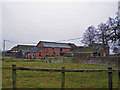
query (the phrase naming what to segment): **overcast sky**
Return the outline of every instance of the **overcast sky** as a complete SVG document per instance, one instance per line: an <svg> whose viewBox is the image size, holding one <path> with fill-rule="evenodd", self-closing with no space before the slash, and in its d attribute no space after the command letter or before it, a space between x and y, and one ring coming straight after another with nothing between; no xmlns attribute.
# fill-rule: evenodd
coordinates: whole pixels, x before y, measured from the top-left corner
<svg viewBox="0 0 120 90"><path fill-rule="evenodd" d="M23 43L24 44L31 43L37 43L41 40L51 41L55 41L57 42L61 40L65 40L75 38L81 38L84 32L88 27L92 25L96 27L97 29L98 24L103 23L107 21L109 17L115 17L118 10L118 3L116 2L72 2L66 1L68 2L4 2L1 4L0 4L2 8L2 39L20 42L24 42ZM7 40L6 45L6 49L9 49L17 44L23 44L21 43L9 42ZM77 45L81 45L80 39L76 40L68 41L74 43ZM69 42L67 41L61 41L64 42Z"/></svg>

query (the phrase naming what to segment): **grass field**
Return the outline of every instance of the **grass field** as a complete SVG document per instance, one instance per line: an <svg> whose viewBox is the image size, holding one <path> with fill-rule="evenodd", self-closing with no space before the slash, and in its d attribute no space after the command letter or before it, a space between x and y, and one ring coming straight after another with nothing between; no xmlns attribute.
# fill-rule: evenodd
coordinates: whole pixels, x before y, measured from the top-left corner
<svg viewBox="0 0 120 90"><path fill-rule="evenodd" d="M2 63L2 88L12 88L12 64L16 64L16 67L23 67L38 68L42 68L57 69L61 69L62 66L65 66L65 69L98 69L102 69L107 70L107 66L93 65L88 65L77 63L49 63L41 62L40 60L36 60L31 62L20 60L16 60L18 59L8 57L4 57ZM25 71L17 70L17 88L61 88L61 73L59 72L50 72L32 71ZM65 73L65 88L108 88L108 74L104 72L91 73L85 72L80 73L74 72L69 72ZM113 74L113 88L118 88L118 74L119 73L115 72ZM118 67L112 67L112 69L118 69Z"/></svg>

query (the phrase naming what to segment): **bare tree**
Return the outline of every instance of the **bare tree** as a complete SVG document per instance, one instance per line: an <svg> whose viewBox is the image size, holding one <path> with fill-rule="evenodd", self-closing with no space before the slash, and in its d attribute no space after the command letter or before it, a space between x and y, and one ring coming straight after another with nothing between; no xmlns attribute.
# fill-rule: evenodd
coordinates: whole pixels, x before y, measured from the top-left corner
<svg viewBox="0 0 120 90"><path fill-rule="evenodd" d="M118 14L117 12L117 16L114 18L109 17L109 18L107 22L111 31L110 38L111 41L114 42L115 42L120 39L120 21L118 19Z"/></svg>
<svg viewBox="0 0 120 90"><path fill-rule="evenodd" d="M104 23L102 23L98 25L98 30L97 28L98 36L97 34L99 43L102 43L104 45L108 45L108 41L110 40L110 34L111 32L108 25Z"/></svg>
<svg viewBox="0 0 120 90"><path fill-rule="evenodd" d="M88 46L91 46L93 41L94 43L96 39L95 40L97 32L94 26L91 26L86 29L88 30L85 30L85 34L84 32L83 39L81 41L82 43Z"/></svg>
<svg viewBox="0 0 120 90"><path fill-rule="evenodd" d="M108 46L112 45L112 48L115 54L116 53L119 51L120 51L120 47L118 48L114 48L113 49L113 45L115 47L116 43L118 43L119 40L120 42L120 20L118 18L118 12L117 15L115 18L111 18L111 16L108 20L107 23L103 23L99 24L97 29L96 30L94 26L92 26L88 27L86 31L85 29L85 32L83 36L83 39L81 40L82 42L83 43L88 46L91 46L92 44L92 42L101 43L104 45ZM118 47L118 45L116 46L117 47Z"/></svg>

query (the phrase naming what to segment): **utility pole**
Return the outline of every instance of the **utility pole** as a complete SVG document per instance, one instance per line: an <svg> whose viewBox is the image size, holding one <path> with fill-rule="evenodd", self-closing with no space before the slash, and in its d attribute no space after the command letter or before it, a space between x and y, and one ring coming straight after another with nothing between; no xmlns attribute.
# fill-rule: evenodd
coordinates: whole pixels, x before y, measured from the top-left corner
<svg viewBox="0 0 120 90"><path fill-rule="evenodd" d="M118 3L118 20L120 20L120 0Z"/></svg>
<svg viewBox="0 0 120 90"><path fill-rule="evenodd" d="M4 39L3 46L3 52L5 52L5 41Z"/></svg>

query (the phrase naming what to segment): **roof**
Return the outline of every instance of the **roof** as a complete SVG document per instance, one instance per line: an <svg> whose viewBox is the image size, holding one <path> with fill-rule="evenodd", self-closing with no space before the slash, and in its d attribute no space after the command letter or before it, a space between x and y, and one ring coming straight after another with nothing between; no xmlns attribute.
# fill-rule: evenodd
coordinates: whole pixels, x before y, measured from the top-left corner
<svg viewBox="0 0 120 90"><path fill-rule="evenodd" d="M88 53L92 52L91 53L96 51L96 49L91 47L82 47L84 48L79 48L79 52L83 53L87 53L90 52Z"/></svg>
<svg viewBox="0 0 120 90"><path fill-rule="evenodd" d="M71 48L67 43L63 43L51 42L41 41L38 43L42 43L44 47L50 47L57 48L55 47L60 48Z"/></svg>
<svg viewBox="0 0 120 90"><path fill-rule="evenodd" d="M109 49L109 47L104 45L95 45L97 46L92 46L84 47L79 49L80 52L97 52L100 48L104 48L104 50Z"/></svg>
<svg viewBox="0 0 120 90"><path fill-rule="evenodd" d="M36 52L42 49L44 47L34 47L29 51L32 52Z"/></svg>
<svg viewBox="0 0 120 90"><path fill-rule="evenodd" d="M68 45L72 48L77 48L77 46L73 43L68 43Z"/></svg>
<svg viewBox="0 0 120 90"><path fill-rule="evenodd" d="M18 48L20 50L29 50L33 48L34 47L36 46L33 45L17 45L16 48Z"/></svg>

